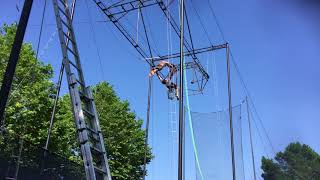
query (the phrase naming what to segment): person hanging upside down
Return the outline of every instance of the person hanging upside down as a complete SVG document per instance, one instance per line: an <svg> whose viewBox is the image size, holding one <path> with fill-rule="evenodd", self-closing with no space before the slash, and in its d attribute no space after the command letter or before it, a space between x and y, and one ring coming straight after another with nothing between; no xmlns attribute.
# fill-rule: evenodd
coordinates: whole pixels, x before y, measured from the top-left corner
<svg viewBox="0 0 320 180"><path fill-rule="evenodd" d="M175 95L177 99L179 99L178 90L177 84L172 82L172 79L175 74L176 74L177 70L177 69L174 64L172 64L166 61L161 61L158 65L152 68L149 73L149 77L151 77L155 75L156 74L158 78L161 82L163 84L168 88L168 95L169 99L173 99L173 97L171 97L171 93L174 93L175 90ZM164 75L160 72L166 67L170 68L169 69L169 73L164 77L162 76Z"/></svg>

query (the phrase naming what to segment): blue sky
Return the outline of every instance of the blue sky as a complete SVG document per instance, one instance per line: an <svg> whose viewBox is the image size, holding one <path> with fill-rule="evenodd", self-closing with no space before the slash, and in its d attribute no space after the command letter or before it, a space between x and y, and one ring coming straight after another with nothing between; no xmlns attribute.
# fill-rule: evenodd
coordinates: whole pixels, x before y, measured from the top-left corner
<svg viewBox="0 0 320 180"><path fill-rule="evenodd" d="M226 37L230 44L233 53L259 113L276 151L282 150L289 142L298 141L308 144L320 153L320 143L315 139L318 131L320 110L319 99L320 85L316 82L320 72L318 58L320 54L320 40L318 34L320 27L317 17L319 16L319 3L311 0L278 1L254 0L241 1L231 0L222 1L210 0ZM147 76L149 68L129 44L113 26L110 22L106 23L97 22L105 18L90 0L86 1L90 9L88 12L85 0L79 0L77 7L74 23L79 50L86 80L88 84L93 85L100 81L105 80L111 83L120 97L130 102L132 110L136 112L137 116L144 119L146 115L147 89ZM172 140L169 113L170 104L166 97L166 90L158 81L154 80L152 108L151 143L156 157L149 168L150 173L149 178L153 180L164 179L174 179L176 158L176 149L172 150ZM209 53L198 56L212 78L203 95L194 96L190 97L191 110L198 112L210 112L227 108L226 93L224 50L214 53ZM195 47L202 47L210 45L201 24L204 25L213 44L219 44L223 42L206 1L186 0ZM168 26L159 9L153 7L145 11L145 16L148 22L152 46L162 54L178 51L179 43L173 31ZM40 60L53 65L55 73L54 82L61 62L61 55L53 13L52 2L48 0L48 4L40 50ZM43 4L43 0L35 0L25 39L36 47ZM22 8L23 0L3 0L1 3L0 24L14 22L20 17L16 9L16 3ZM187 126L186 139L186 179L195 179L194 157L189 133ZM232 66L233 94L233 103L238 105L245 96L233 67ZM264 146L256 133L254 142L257 146L257 154L272 154L270 148ZM136 29L137 13L133 12L127 19L132 29ZM170 10L178 22L178 14L177 1L173 2ZM200 22L193 8L195 8L202 19ZM245 160L245 166L249 167L250 160ZM67 88L64 83L63 92L67 93ZM140 22L139 27L140 34L143 30ZM246 170L249 177L251 170ZM172 39L170 37L168 32L172 32ZM190 71L187 77L192 78ZM214 84L213 77L218 79ZM139 36L141 43L144 38ZM214 61L216 68L214 72ZM89 14L91 15L91 24Z"/></svg>

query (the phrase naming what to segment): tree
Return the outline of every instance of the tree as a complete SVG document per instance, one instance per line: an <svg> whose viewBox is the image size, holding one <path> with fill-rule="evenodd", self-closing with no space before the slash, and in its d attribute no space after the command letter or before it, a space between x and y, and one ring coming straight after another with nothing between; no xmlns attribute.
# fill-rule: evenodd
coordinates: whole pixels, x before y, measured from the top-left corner
<svg viewBox="0 0 320 180"><path fill-rule="evenodd" d="M30 43L23 43L10 95L9 101L6 108L5 123L7 131L11 136L11 141L5 143L0 135L0 154L4 152L10 156L15 144L19 142L16 138L21 137L28 143L24 143L23 149L25 156L28 156L28 160L23 160L24 166L39 168L39 162L35 146L40 147L44 146L47 134L53 103L52 97L55 87L50 79L53 77L53 71L51 65L46 65L36 58L34 51ZM128 101L121 101L111 86L107 82L103 82L93 87L93 92L106 147L112 175L115 180L142 179L143 170L142 166L144 161L145 149L145 132L142 128L142 120L136 118L136 115L130 110ZM71 111L71 104L69 95L65 95L59 98L56 116L49 147L50 151L56 152L70 160L80 163L81 159L79 155L79 145L77 142L75 126ZM0 84L2 83L2 79L6 65L8 60L16 29L15 25L4 25L0 30ZM147 162L149 163L152 157L151 149L147 146Z"/></svg>
<svg viewBox="0 0 320 180"><path fill-rule="evenodd" d="M8 101L5 116L5 122L8 133L20 136L36 145L38 145L44 142L48 125L48 120L50 116L50 112L52 107L52 99L49 98L53 91L54 86L50 79L52 78L53 74L52 67L41 62L36 59L35 54L30 43L23 43L11 90L10 96ZM2 84L2 79L8 60L16 30L16 25L4 25L0 30L0 84Z"/></svg>
<svg viewBox="0 0 320 180"><path fill-rule="evenodd" d="M130 110L128 101L121 101L111 86L104 81L93 87L93 93L97 109L99 115L99 119L106 148L108 155L109 163L113 179L118 180L136 179L134 180L142 179L144 158L145 154L145 131L141 129L143 121L140 119L136 120L136 115ZM63 116L69 118L69 122L72 122L70 106L60 106L57 116ZM64 96L59 104L70 104L69 96ZM152 157L151 150L148 146L147 153L147 163L149 163ZM56 137L60 133L55 133ZM65 118L61 118L65 120Z"/></svg>
<svg viewBox="0 0 320 180"><path fill-rule="evenodd" d="M298 143L292 143L287 146L284 152L278 152L274 160L263 157L262 160L262 166L263 172L262 177L267 180L290 180L295 179L300 180L305 180L310 179L308 180L320 179L320 155L318 154L312 149L308 145L302 144Z"/></svg>

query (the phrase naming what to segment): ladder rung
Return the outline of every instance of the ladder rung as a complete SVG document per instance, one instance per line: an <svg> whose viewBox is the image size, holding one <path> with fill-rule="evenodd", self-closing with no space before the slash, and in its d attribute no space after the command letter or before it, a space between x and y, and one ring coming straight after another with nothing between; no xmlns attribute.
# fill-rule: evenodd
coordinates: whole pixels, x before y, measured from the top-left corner
<svg viewBox="0 0 320 180"><path fill-rule="evenodd" d="M79 71L79 69L76 65L76 63L75 65L72 61L68 60L69 63Z"/></svg>
<svg viewBox="0 0 320 180"><path fill-rule="evenodd" d="M69 40L73 43L71 44L75 44L75 41L69 37L71 36L69 35L63 31L62 30L63 35L68 39L66 40Z"/></svg>
<svg viewBox="0 0 320 180"><path fill-rule="evenodd" d="M96 135L100 135L98 134L100 133L91 128L87 126L87 130L88 130L92 133Z"/></svg>
<svg viewBox="0 0 320 180"><path fill-rule="evenodd" d="M67 18L69 18L65 12L64 11L64 10L59 7L58 6L58 10ZM62 21L61 17L60 20Z"/></svg>
<svg viewBox="0 0 320 180"><path fill-rule="evenodd" d="M99 149L95 147L92 147L91 145L91 149L95 155L96 154L102 155L105 153L103 152Z"/></svg>
<svg viewBox="0 0 320 180"><path fill-rule="evenodd" d="M81 86L85 86L80 80L76 79L76 80Z"/></svg>
<svg viewBox="0 0 320 180"><path fill-rule="evenodd" d="M95 172L102 174L106 174L106 172L102 169L95 166L94 165Z"/></svg>
<svg viewBox="0 0 320 180"><path fill-rule="evenodd" d="M74 56L78 57L78 55L74 52L72 51L74 50L70 49L71 48L67 46L67 50L73 54Z"/></svg>
<svg viewBox="0 0 320 180"><path fill-rule="evenodd" d="M9 180L16 180L16 178L11 177L7 177L4 179Z"/></svg>
<svg viewBox="0 0 320 180"><path fill-rule="evenodd" d="M84 114L93 118L94 117L96 116L87 110L83 108L83 110Z"/></svg>
<svg viewBox="0 0 320 180"><path fill-rule="evenodd" d="M83 100L90 101L94 99L90 98L85 94L81 91L79 91L80 97L81 99L85 99Z"/></svg>
<svg viewBox="0 0 320 180"><path fill-rule="evenodd" d="M71 37L71 33L70 33L72 30L72 29L67 23L62 20L61 19L62 24L67 28L68 32L68 33L66 33L63 31L62 31L64 36L68 39L72 41L73 42L74 42L73 39L69 38ZM67 34L69 33L69 35Z"/></svg>
<svg viewBox="0 0 320 180"><path fill-rule="evenodd" d="M64 7L66 7L66 5L64 1L60 0L59 0Z"/></svg>
<svg viewBox="0 0 320 180"><path fill-rule="evenodd" d="M97 133L96 135L91 134L93 133L88 133L89 138L90 136L89 140L93 140L95 144L96 143L99 143L100 142L100 138L99 140Z"/></svg>
<svg viewBox="0 0 320 180"><path fill-rule="evenodd" d="M68 31L71 31L72 29L65 21L61 19L62 24L66 27L67 27Z"/></svg>

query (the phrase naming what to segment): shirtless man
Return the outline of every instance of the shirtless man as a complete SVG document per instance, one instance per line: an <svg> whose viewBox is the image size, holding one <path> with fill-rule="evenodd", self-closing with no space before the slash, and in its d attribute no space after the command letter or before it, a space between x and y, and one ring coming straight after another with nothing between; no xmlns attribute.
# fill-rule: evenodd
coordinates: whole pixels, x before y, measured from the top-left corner
<svg viewBox="0 0 320 180"><path fill-rule="evenodd" d="M174 75L177 71L176 66L166 61L161 61L157 66L153 67L149 73L149 77L151 77L156 74L157 74L157 76L163 85L164 83L168 89L169 93L175 90L176 96L178 100L179 98L178 93L178 89L177 84L176 84L172 82L171 81ZM164 67L168 67L169 69L169 73L165 78L159 73Z"/></svg>

